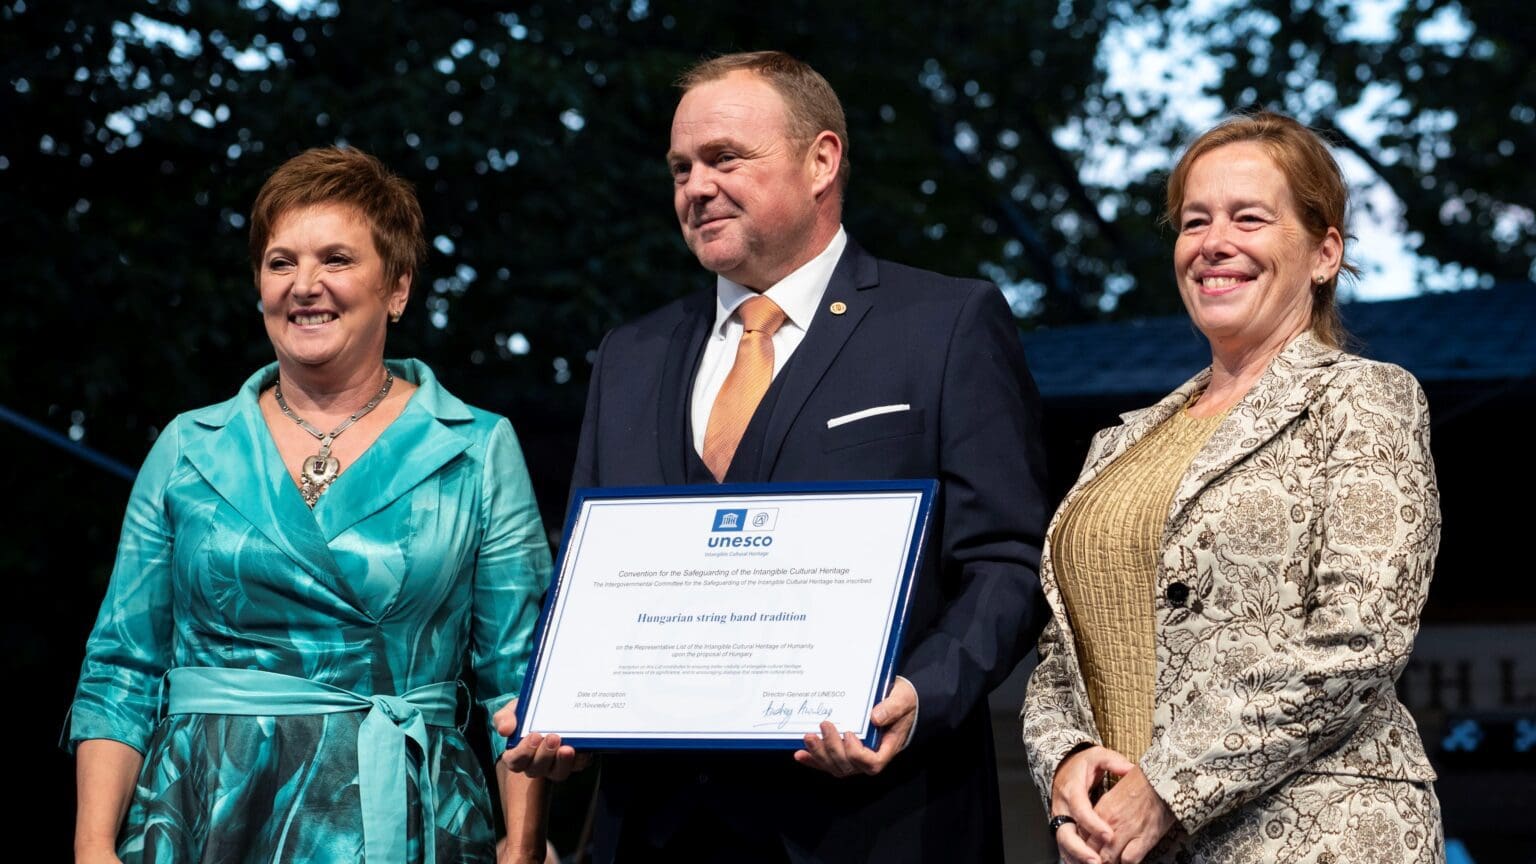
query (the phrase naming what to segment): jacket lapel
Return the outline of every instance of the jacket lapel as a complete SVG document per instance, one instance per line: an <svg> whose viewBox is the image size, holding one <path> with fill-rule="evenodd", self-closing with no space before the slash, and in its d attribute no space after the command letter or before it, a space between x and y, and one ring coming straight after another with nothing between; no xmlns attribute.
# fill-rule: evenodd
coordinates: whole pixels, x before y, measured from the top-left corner
<svg viewBox="0 0 1536 864"><path fill-rule="evenodd" d="M1342 354L1317 343L1309 334L1302 334L1283 350L1262 378L1229 414L1194 459L1176 489L1164 532L1165 540L1184 517L1192 502L1207 486L1274 437L1307 408L1326 385L1331 373L1327 370ZM1154 405L1121 415L1122 425L1110 429L1053 515L1045 535L1049 547L1058 523L1081 493L1105 470L1152 430L1186 405L1191 397L1207 385L1212 371L1207 367ZM1053 556L1047 553L1042 559L1041 582L1049 604L1058 616L1068 617L1055 577Z"/></svg>
<svg viewBox="0 0 1536 864"><path fill-rule="evenodd" d="M419 385L405 411L388 426L353 465L347 467L318 501L313 515L326 542L395 502L469 447L471 440L455 431L454 426L474 419L465 403L443 390L427 367L416 361L389 364L396 376Z"/></svg>
<svg viewBox="0 0 1536 864"><path fill-rule="evenodd" d="M1104 439L1096 445L1077 480L1065 495L1049 522L1045 536L1048 551L1058 524L1070 507L1098 476L1154 428L1184 406L1193 393L1204 387L1209 378L1210 370L1206 368L1151 407L1120 414L1121 425L1105 430ZM1060 597L1055 577L1053 555L1045 554L1042 558L1040 577L1048 603L1057 614L1065 618L1068 613Z"/></svg>
<svg viewBox="0 0 1536 864"><path fill-rule="evenodd" d="M1063 503L1063 507L1113 463L1155 428L1184 407L1193 395L1205 387L1211 375L1208 368L1198 373L1152 406L1121 414L1121 425L1108 430L1091 461L1084 469Z"/></svg>
<svg viewBox="0 0 1536 864"><path fill-rule="evenodd" d="M233 399L189 414L195 432L185 444L185 457L216 492L250 524L309 573L339 577L339 569L314 518L288 474L259 410L257 398L264 386L276 377L275 362L252 376Z"/></svg>
<svg viewBox="0 0 1536 864"><path fill-rule="evenodd" d="M687 481L686 455L692 446L689 423L692 386L703 349L714 321L715 291L711 289L695 293L684 301L681 316L667 344L657 397L658 454L664 485L684 485Z"/></svg>
<svg viewBox="0 0 1536 864"><path fill-rule="evenodd" d="M1306 411L1324 390L1334 373L1331 367L1343 353L1319 344L1309 333L1304 333L1291 341L1272 362L1261 378L1228 414L1191 463L1175 491L1165 534L1177 529L1194 500L1213 482L1258 450Z"/></svg>
<svg viewBox="0 0 1536 864"><path fill-rule="evenodd" d="M875 303L873 289L878 283L878 265L875 259L850 238L803 340L781 373L785 378L770 415L754 479L765 481L770 478L787 435L811 394L822 380L851 335ZM846 311L838 316L825 310L838 301L846 305Z"/></svg>
<svg viewBox="0 0 1536 864"><path fill-rule="evenodd" d="M1150 407L1120 414L1121 425L1107 429L1102 440L1097 443L1077 480L1069 490L1049 521L1039 573L1042 589L1048 605L1058 620L1070 620L1070 614L1060 590L1051 549L1057 526L1079 496L1111 465L1152 430L1185 405L1193 394L1204 387L1210 376L1210 369L1205 369ZM1070 627L1060 629L1061 651L1076 652L1076 637ZM1078 676L1073 685L1078 703L1084 705L1090 704L1086 686Z"/></svg>

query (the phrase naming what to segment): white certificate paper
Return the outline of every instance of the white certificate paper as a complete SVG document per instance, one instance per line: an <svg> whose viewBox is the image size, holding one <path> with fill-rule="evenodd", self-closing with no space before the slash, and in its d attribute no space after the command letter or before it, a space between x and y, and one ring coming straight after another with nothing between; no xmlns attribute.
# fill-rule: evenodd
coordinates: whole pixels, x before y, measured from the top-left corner
<svg viewBox="0 0 1536 864"><path fill-rule="evenodd" d="M519 708L519 730L559 735L577 747L619 749L800 747L803 736L827 720L876 746L869 714L889 686L936 483L929 481L879 481L845 484L728 486L630 490L582 490L574 504L555 584L548 595Z"/></svg>

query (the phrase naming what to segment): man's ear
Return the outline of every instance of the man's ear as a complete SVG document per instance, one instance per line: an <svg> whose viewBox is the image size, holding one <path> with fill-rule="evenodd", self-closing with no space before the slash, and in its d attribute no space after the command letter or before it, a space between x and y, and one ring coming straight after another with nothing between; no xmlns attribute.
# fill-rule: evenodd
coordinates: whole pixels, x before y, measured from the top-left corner
<svg viewBox="0 0 1536 864"><path fill-rule="evenodd" d="M837 182L843 159L844 149L842 141L834 132L823 130L812 141L807 154L808 165L813 181L812 190L814 195L819 197Z"/></svg>

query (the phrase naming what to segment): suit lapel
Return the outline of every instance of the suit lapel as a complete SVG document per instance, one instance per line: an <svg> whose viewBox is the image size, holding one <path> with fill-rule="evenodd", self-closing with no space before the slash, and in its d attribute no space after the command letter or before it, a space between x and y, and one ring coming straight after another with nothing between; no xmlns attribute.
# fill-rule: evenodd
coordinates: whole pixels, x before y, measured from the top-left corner
<svg viewBox="0 0 1536 864"><path fill-rule="evenodd" d="M850 238L804 338L781 373L785 380L773 404L753 480L767 481L771 476L787 435L809 398L826 374L851 335L874 305L874 288L878 283L878 262ZM839 302L845 305L846 311L836 316L827 312L828 307Z"/></svg>
<svg viewBox="0 0 1536 864"><path fill-rule="evenodd" d="M257 395L276 373L274 363L251 378L233 400L191 414L196 433L185 445L185 456L202 477L237 513L309 573L337 578L340 571L313 516L287 472L257 405Z"/></svg>
<svg viewBox="0 0 1536 864"><path fill-rule="evenodd" d="M704 346L714 322L715 291L711 289L694 294L684 301L681 316L667 344L657 397L658 456L665 485L682 485L687 483L686 455L692 444L689 423L692 386Z"/></svg>
<svg viewBox="0 0 1536 864"><path fill-rule="evenodd" d="M1290 342L1273 361L1260 379L1229 413L1196 456L1181 479L1171 503L1167 531L1175 530L1196 498L1213 482L1257 451L1306 411L1326 387L1334 373L1331 368L1342 353L1320 344L1306 332Z"/></svg>

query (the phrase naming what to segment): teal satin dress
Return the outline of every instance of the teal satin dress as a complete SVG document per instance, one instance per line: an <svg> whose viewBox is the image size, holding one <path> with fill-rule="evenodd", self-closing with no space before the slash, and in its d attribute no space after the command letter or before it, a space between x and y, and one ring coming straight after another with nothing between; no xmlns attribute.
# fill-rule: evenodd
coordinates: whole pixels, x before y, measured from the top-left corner
<svg viewBox="0 0 1536 864"><path fill-rule="evenodd" d="M452 862L494 860L493 822L484 777L461 732L452 725L453 683L469 664L475 699L491 712L518 695L550 566L548 548L517 440L508 420L467 406L441 388L425 364L390 361L394 374L419 386L404 411L309 510L287 472L258 409L257 396L276 377L275 363L252 376L232 400L177 417L157 439L133 487L110 585L87 648L68 731L70 744L99 737L124 742L146 755L118 848L125 862L244 861L345 862L388 860ZM313 692L331 695L325 712L304 709ZM505 743L490 729L493 754Z"/></svg>

